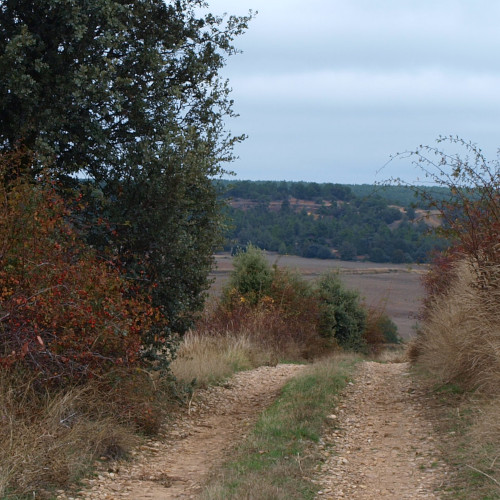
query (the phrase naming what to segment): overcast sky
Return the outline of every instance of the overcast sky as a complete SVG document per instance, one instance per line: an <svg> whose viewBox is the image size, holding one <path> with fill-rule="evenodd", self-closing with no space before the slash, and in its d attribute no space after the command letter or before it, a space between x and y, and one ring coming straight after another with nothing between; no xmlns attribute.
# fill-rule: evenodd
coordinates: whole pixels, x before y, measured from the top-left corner
<svg viewBox="0 0 500 500"><path fill-rule="evenodd" d="M434 144L438 135L457 135L478 144L490 159L495 158L500 142L500 2L493 0L208 0L211 12L244 15L251 9L259 11L247 32L234 43L244 52L230 58L223 75L230 79L238 120L228 122L228 128L235 134L245 133L250 137L236 149L239 159L231 165L238 179L267 180L300 180L320 182L371 183L402 173L409 181L417 179L417 172L406 166L408 162L392 163L377 174L393 153L414 149L420 144Z"/></svg>

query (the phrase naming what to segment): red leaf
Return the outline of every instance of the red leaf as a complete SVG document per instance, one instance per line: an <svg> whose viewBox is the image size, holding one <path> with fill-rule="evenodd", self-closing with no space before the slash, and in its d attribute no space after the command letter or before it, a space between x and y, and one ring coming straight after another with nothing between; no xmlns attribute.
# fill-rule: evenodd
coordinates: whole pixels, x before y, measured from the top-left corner
<svg viewBox="0 0 500 500"><path fill-rule="evenodd" d="M24 358L28 352L29 348L28 342L25 342L21 349L21 358Z"/></svg>

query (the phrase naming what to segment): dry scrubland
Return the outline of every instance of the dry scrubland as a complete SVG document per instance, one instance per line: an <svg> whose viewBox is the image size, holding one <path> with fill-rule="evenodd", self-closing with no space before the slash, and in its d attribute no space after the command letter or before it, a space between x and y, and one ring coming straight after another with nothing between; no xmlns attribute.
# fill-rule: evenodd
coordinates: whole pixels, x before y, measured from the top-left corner
<svg viewBox="0 0 500 500"><path fill-rule="evenodd" d="M500 498L500 492L500 242L500 159L487 160L477 146L456 138L449 138L447 142L464 149L466 154L450 156L437 148L425 147L415 153L416 159L428 177L438 184L449 189L449 198L442 200L427 198L442 215L443 222L442 231L451 243L447 251L436 257L424 281L426 292L422 314L422 325L410 348L409 354L416 367L427 373L436 393L442 400L447 430L451 438L448 442L448 455L457 468L459 483L456 493L459 498Z"/></svg>
<svg viewBox="0 0 500 500"><path fill-rule="evenodd" d="M28 353L38 353L45 343L34 336L35 351L21 345L18 364L0 372L0 498L54 498L56 490L74 484L91 471L96 459L123 457L148 434L158 435L167 415L180 405L189 407L195 390L224 381L235 372L285 360L301 363L351 350L376 353L390 338L390 321L359 303L359 297L338 280L360 289L368 306L382 306L397 323L403 336L411 337L411 324L423 298L420 327L407 352L416 372L422 374L435 398L445 440L444 454L455 470L456 498L500 498L500 309L499 186L493 188L478 188L473 199L466 192L449 213L465 213L467 217L449 219L450 235L458 243L426 269L359 263L344 263L268 255L265 259L257 248L242 254L240 260L219 254L212 299L195 328L185 336L170 370L177 378L161 377L137 364L126 369L117 367L94 379L68 379L65 385L40 385L40 372L28 370L22 363ZM308 394L316 384L313 376L300 394ZM288 438L291 447L302 441L295 434ZM330 273L310 284L312 279L340 267L339 273ZM259 445L256 457L266 448ZM424 290L419 284L424 276ZM279 268L271 267L278 260Z"/></svg>
<svg viewBox="0 0 500 500"><path fill-rule="evenodd" d="M500 498L500 307L500 265L496 264L482 269L470 261L460 261L453 267L451 283L447 291L434 297L427 306L427 316L417 337L411 344L409 353L418 368L423 369L431 375L429 383L440 397L445 409L442 415L445 430L453 436L448 445L448 452L451 460L458 464L459 474L457 494L459 498Z"/></svg>
<svg viewBox="0 0 500 500"><path fill-rule="evenodd" d="M401 338L408 339L415 335L416 317L419 311L424 293L421 281L422 275L428 270L426 265L382 264L363 262L311 259L287 255L283 256L267 251L266 256L271 264L277 263L281 267L296 270L307 280L315 279L325 272L339 270L343 282L350 288L359 290L367 305L384 308L389 316L396 323ZM231 256L227 253L216 254L216 269L213 275L215 282L211 291L213 295L218 295L226 283L233 268Z"/></svg>
<svg viewBox="0 0 500 500"><path fill-rule="evenodd" d="M159 433L166 416L179 406L189 404L195 389L224 381L235 372L265 365L275 365L281 360L303 363L347 349L375 351L389 339L385 335L387 323L379 323L380 315L365 310L359 302L357 294L346 290L335 274L323 277L313 286L299 275L282 268L274 270L257 248L241 255L239 271L221 298L208 306L195 328L186 335L180 344L177 357L170 367L175 379L137 367L131 370L115 369L105 376L83 381L75 380L61 387L39 386L36 375L24 370L1 373L1 449L0 496L36 494L38 498L52 498L54 489L67 487L85 476L99 457L112 458L126 456L145 434L153 435Z"/></svg>

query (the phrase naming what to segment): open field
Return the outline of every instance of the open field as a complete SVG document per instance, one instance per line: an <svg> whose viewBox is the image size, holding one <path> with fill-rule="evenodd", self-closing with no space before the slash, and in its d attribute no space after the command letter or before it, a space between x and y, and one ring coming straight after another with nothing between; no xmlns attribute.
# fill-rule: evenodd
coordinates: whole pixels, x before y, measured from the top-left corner
<svg viewBox="0 0 500 500"><path fill-rule="evenodd" d="M423 295L423 289L419 280L426 269L425 265L386 264L333 260L309 259L290 255L282 256L268 251L266 255L270 263L276 263L281 267L288 267L298 271L307 279L314 279L326 272L338 270L345 284L349 287L359 290L366 303L373 306L385 306L386 311L396 324L400 334L403 338L408 339L414 335L413 327L416 322L415 316L420 306ZM217 268L213 273L215 281L212 287L212 293L216 296L227 281L232 268L232 259L229 253L221 253L216 255Z"/></svg>

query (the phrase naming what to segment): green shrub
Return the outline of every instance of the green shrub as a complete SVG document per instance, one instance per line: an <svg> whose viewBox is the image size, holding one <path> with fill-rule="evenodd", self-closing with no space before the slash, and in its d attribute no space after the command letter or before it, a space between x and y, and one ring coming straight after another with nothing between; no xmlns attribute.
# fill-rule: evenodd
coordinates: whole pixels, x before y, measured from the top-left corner
<svg viewBox="0 0 500 500"><path fill-rule="evenodd" d="M359 292L346 289L337 273L329 273L322 276L318 281L316 291L319 309L318 331L321 336L334 340L342 347L349 350L362 351L367 347L363 337L366 321L366 313L360 301Z"/></svg>
<svg viewBox="0 0 500 500"><path fill-rule="evenodd" d="M229 283L229 289L225 289L225 298L230 301L234 299L231 295L235 293L238 294L240 299L243 299L253 305L257 305L264 296L268 296L270 291L273 280L273 269L265 258L261 249L249 244L245 252L241 251L233 259L234 270L231 275Z"/></svg>
<svg viewBox="0 0 500 500"><path fill-rule="evenodd" d="M383 333L385 341L392 344L399 344L402 342L402 338L399 335L397 326L391 318L387 314L383 313L380 318L378 323Z"/></svg>
<svg viewBox="0 0 500 500"><path fill-rule="evenodd" d="M338 274L332 273L324 275L314 284L306 281L299 273L269 265L261 250L249 244L247 251L238 253L234 260L234 268L220 304L205 322L198 324L198 328L205 331L237 331L248 328L255 318L259 318L259 330L265 340L282 351L288 351L292 345L299 352L301 357L310 358L336 347L357 351L365 351L368 345L364 335L368 313L360 301L359 292L346 289ZM391 328L391 320L387 318L377 331L387 331L390 336L398 335ZM381 332L378 344L383 344L388 341Z"/></svg>

